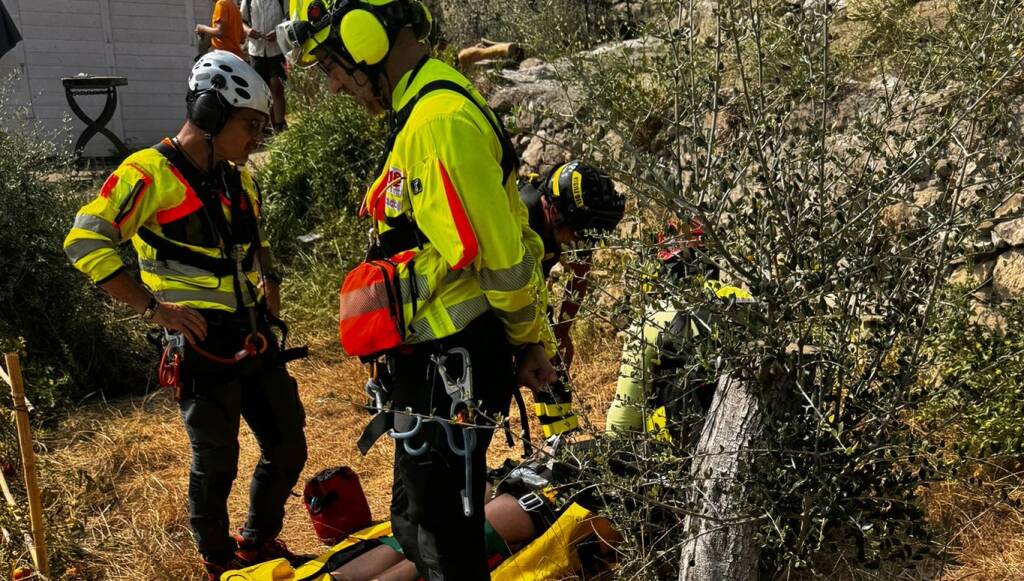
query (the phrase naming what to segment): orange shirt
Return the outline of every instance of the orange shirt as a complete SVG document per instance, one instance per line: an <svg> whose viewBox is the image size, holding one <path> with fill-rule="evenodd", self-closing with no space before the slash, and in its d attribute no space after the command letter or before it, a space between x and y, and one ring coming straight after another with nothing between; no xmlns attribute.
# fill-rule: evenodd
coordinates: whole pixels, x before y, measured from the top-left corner
<svg viewBox="0 0 1024 581"><path fill-rule="evenodd" d="M217 0L213 10L211 26L215 28L220 25L222 32L221 38L211 37L211 49L225 50L233 53L244 59L245 58L241 46L245 39L240 10L233 0Z"/></svg>

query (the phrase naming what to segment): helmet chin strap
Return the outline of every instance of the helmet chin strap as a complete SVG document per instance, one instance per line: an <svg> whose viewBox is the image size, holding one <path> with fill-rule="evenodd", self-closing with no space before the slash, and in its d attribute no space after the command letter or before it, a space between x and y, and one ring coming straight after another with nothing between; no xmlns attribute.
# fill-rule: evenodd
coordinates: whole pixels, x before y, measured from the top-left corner
<svg viewBox="0 0 1024 581"><path fill-rule="evenodd" d="M204 135L208 148L208 154L207 175L208 179L211 179L214 171L215 155L215 149L213 135L207 131Z"/></svg>

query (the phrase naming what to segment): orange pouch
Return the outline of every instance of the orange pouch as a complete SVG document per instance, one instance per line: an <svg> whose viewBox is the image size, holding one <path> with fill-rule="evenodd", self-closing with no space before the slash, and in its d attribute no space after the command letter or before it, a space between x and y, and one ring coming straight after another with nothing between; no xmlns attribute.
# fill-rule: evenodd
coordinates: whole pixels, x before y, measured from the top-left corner
<svg viewBox="0 0 1024 581"><path fill-rule="evenodd" d="M349 356L370 357L399 346L404 338L404 326L400 280L397 264L389 260L371 260L361 263L348 273L340 289L339 339L344 350Z"/></svg>

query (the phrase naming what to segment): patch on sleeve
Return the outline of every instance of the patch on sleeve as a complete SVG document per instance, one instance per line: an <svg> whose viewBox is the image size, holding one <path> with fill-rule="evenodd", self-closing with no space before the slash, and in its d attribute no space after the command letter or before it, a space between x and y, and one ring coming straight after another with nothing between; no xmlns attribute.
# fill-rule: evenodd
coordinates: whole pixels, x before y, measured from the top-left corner
<svg viewBox="0 0 1024 581"><path fill-rule="evenodd" d="M388 209L396 213L402 211L403 199L402 195L403 193L404 176L402 171L398 168L392 166L389 169L385 178L386 189L385 187L386 197L385 204Z"/></svg>

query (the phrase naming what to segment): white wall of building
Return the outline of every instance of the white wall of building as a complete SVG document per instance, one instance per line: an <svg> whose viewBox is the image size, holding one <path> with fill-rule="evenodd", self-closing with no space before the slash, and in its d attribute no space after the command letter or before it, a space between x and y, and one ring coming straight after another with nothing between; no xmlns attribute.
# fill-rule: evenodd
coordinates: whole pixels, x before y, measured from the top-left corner
<svg viewBox="0 0 1024 581"><path fill-rule="evenodd" d="M0 0L7 8L25 40L0 60L0 80L15 70L20 76L11 88L17 105L26 108L28 115L55 132L69 126L71 144L86 126L71 114L60 79L81 73L127 77L128 85L118 88L119 104L113 119L107 125L131 148L146 147L177 131L184 118L185 82L196 52L197 41L193 32L196 22L208 23L212 7L211 0ZM86 155L107 155L114 149L104 136L98 134L89 143ZM102 109L104 97L78 97L86 112L95 117ZM7 120L14 114L10 107L0 113Z"/></svg>

